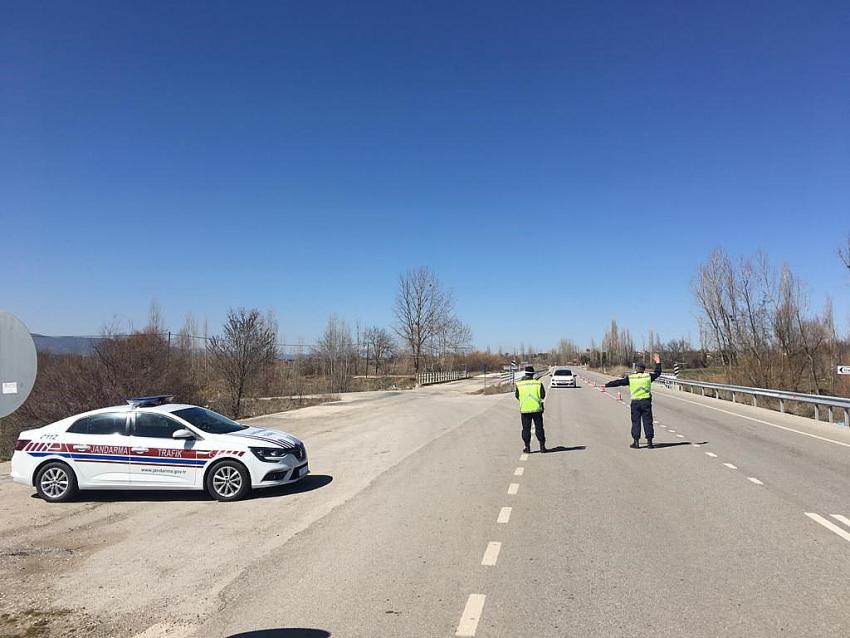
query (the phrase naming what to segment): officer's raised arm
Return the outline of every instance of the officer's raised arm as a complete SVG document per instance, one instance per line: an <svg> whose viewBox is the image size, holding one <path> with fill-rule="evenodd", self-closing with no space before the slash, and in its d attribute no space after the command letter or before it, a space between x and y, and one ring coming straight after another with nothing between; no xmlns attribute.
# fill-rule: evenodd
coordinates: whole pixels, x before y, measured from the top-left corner
<svg viewBox="0 0 850 638"><path fill-rule="evenodd" d="M660 356L658 353L654 353L653 358L655 365L654 371L650 373L650 377L653 382L662 374L662 369Z"/></svg>

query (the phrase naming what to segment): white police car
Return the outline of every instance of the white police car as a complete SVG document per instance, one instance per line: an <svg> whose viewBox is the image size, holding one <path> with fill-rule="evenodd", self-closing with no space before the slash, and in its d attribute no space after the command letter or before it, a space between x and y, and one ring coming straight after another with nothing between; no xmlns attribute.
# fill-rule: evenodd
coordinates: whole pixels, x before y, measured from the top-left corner
<svg viewBox="0 0 850 638"><path fill-rule="evenodd" d="M550 381L550 388L563 387L577 387L576 377L570 369L564 368L557 368L552 374Z"/></svg>
<svg viewBox="0 0 850 638"><path fill-rule="evenodd" d="M302 478L309 473L306 451L302 441L281 431L241 425L204 407L169 403L171 396L129 398L128 405L95 410L67 418L40 428L22 432L18 438L11 464L11 476L15 482L34 487L44 500L54 502L69 500L81 489L162 489L205 490L218 501L233 501L245 497L251 489L289 484Z"/></svg>

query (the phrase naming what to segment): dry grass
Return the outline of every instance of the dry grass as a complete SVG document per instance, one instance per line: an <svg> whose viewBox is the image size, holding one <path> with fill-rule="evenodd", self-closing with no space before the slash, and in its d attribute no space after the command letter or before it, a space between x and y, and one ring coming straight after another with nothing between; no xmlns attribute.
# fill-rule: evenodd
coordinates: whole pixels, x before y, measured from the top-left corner
<svg viewBox="0 0 850 638"><path fill-rule="evenodd" d="M416 379L414 375L395 375L391 376L386 376L354 377L351 381L350 391L356 392L361 391L392 390L413 389L416 384Z"/></svg>
<svg viewBox="0 0 850 638"><path fill-rule="evenodd" d="M514 386L511 384L496 384L492 385L489 385L474 392L471 394L484 395L493 395L510 393L514 391Z"/></svg>
<svg viewBox="0 0 850 638"><path fill-rule="evenodd" d="M336 401L340 399L339 395L327 394L328 395L301 397L284 397L264 399L249 398L243 399L241 413L239 418L248 418L298 409ZM219 406L210 403L210 409L217 411Z"/></svg>
<svg viewBox="0 0 850 638"><path fill-rule="evenodd" d="M631 372L632 369L633 368L621 365L616 366L606 366L604 374L610 375L616 377L623 377L626 373ZM588 368L591 370L596 372L603 373L602 368Z"/></svg>

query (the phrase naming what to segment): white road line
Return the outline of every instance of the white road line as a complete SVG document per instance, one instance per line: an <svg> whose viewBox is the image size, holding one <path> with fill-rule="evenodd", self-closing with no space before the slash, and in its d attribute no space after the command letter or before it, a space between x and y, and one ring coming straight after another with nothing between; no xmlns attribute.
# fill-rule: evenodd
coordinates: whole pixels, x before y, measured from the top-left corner
<svg viewBox="0 0 850 638"><path fill-rule="evenodd" d="M520 456L519 461L522 462L527 461L528 457L528 454L526 453L522 453Z"/></svg>
<svg viewBox="0 0 850 638"><path fill-rule="evenodd" d="M485 550L482 560L481 565L486 566L495 566L497 562L501 547L501 542L489 542Z"/></svg>
<svg viewBox="0 0 850 638"><path fill-rule="evenodd" d="M514 475L517 476L522 476L524 473L524 467L517 467L514 472Z"/></svg>
<svg viewBox="0 0 850 638"><path fill-rule="evenodd" d="M757 485L763 485L763 482L758 479L754 477L748 477L748 480L753 483Z"/></svg>
<svg viewBox="0 0 850 638"><path fill-rule="evenodd" d="M701 444L693 443L692 442L692 446L695 447L701 447Z"/></svg>
<svg viewBox="0 0 850 638"><path fill-rule="evenodd" d="M730 463L723 463L723 465L730 469L736 470L737 468L738 467Z"/></svg>
<svg viewBox="0 0 850 638"><path fill-rule="evenodd" d="M667 430L671 433L676 433L676 430L675 430L669 429L671 430Z"/></svg>
<svg viewBox="0 0 850 638"><path fill-rule="evenodd" d="M850 447L850 443L838 441L817 435L801 431L788 427L772 423L759 419L743 415L730 411L681 398L665 394L662 395L675 400L681 401L737 417L795 433L812 438L842 446L846 447Z"/></svg>
<svg viewBox="0 0 850 638"><path fill-rule="evenodd" d="M502 507L499 514L497 519L497 523L502 524L507 524L509 521L511 515L512 509L511 507Z"/></svg>
<svg viewBox="0 0 850 638"><path fill-rule="evenodd" d="M685 436L681 434L677 434L675 435L679 438L685 438Z"/></svg>
<svg viewBox="0 0 850 638"><path fill-rule="evenodd" d="M849 542L850 542L850 532L848 532L821 516L815 513L805 512L805 515L829 530L833 532Z"/></svg>
<svg viewBox="0 0 850 638"><path fill-rule="evenodd" d="M710 457L715 458L717 458L717 455L711 452L706 452L705 454Z"/></svg>
<svg viewBox="0 0 850 638"><path fill-rule="evenodd" d="M470 594L462 614L462 617L456 631L456 636L471 637L475 635L485 602L486 596L482 594Z"/></svg>
<svg viewBox="0 0 850 638"><path fill-rule="evenodd" d="M520 486L519 483L510 483L507 492L508 495L516 495Z"/></svg>
<svg viewBox="0 0 850 638"><path fill-rule="evenodd" d="M850 528L850 519L842 515L834 514L832 514L831 517L846 525Z"/></svg>

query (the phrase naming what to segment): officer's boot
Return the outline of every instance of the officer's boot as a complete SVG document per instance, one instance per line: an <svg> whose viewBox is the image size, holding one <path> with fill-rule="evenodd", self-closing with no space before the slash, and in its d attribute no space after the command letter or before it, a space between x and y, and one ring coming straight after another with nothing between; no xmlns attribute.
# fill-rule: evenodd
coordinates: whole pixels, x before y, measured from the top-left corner
<svg viewBox="0 0 850 638"><path fill-rule="evenodd" d="M653 439L652 438L648 438L647 441L647 447L650 448L654 448L653 441Z"/></svg>
<svg viewBox="0 0 850 638"><path fill-rule="evenodd" d="M527 444L526 444L523 449L523 453L530 453L530 446Z"/></svg>
<svg viewBox="0 0 850 638"><path fill-rule="evenodd" d="M547 451L548 451L544 442L541 442L540 445L540 452L543 453L547 453Z"/></svg>
<svg viewBox="0 0 850 638"><path fill-rule="evenodd" d="M634 439L632 444L628 447L635 449L638 449L639 447L639 441L638 439Z"/></svg>

